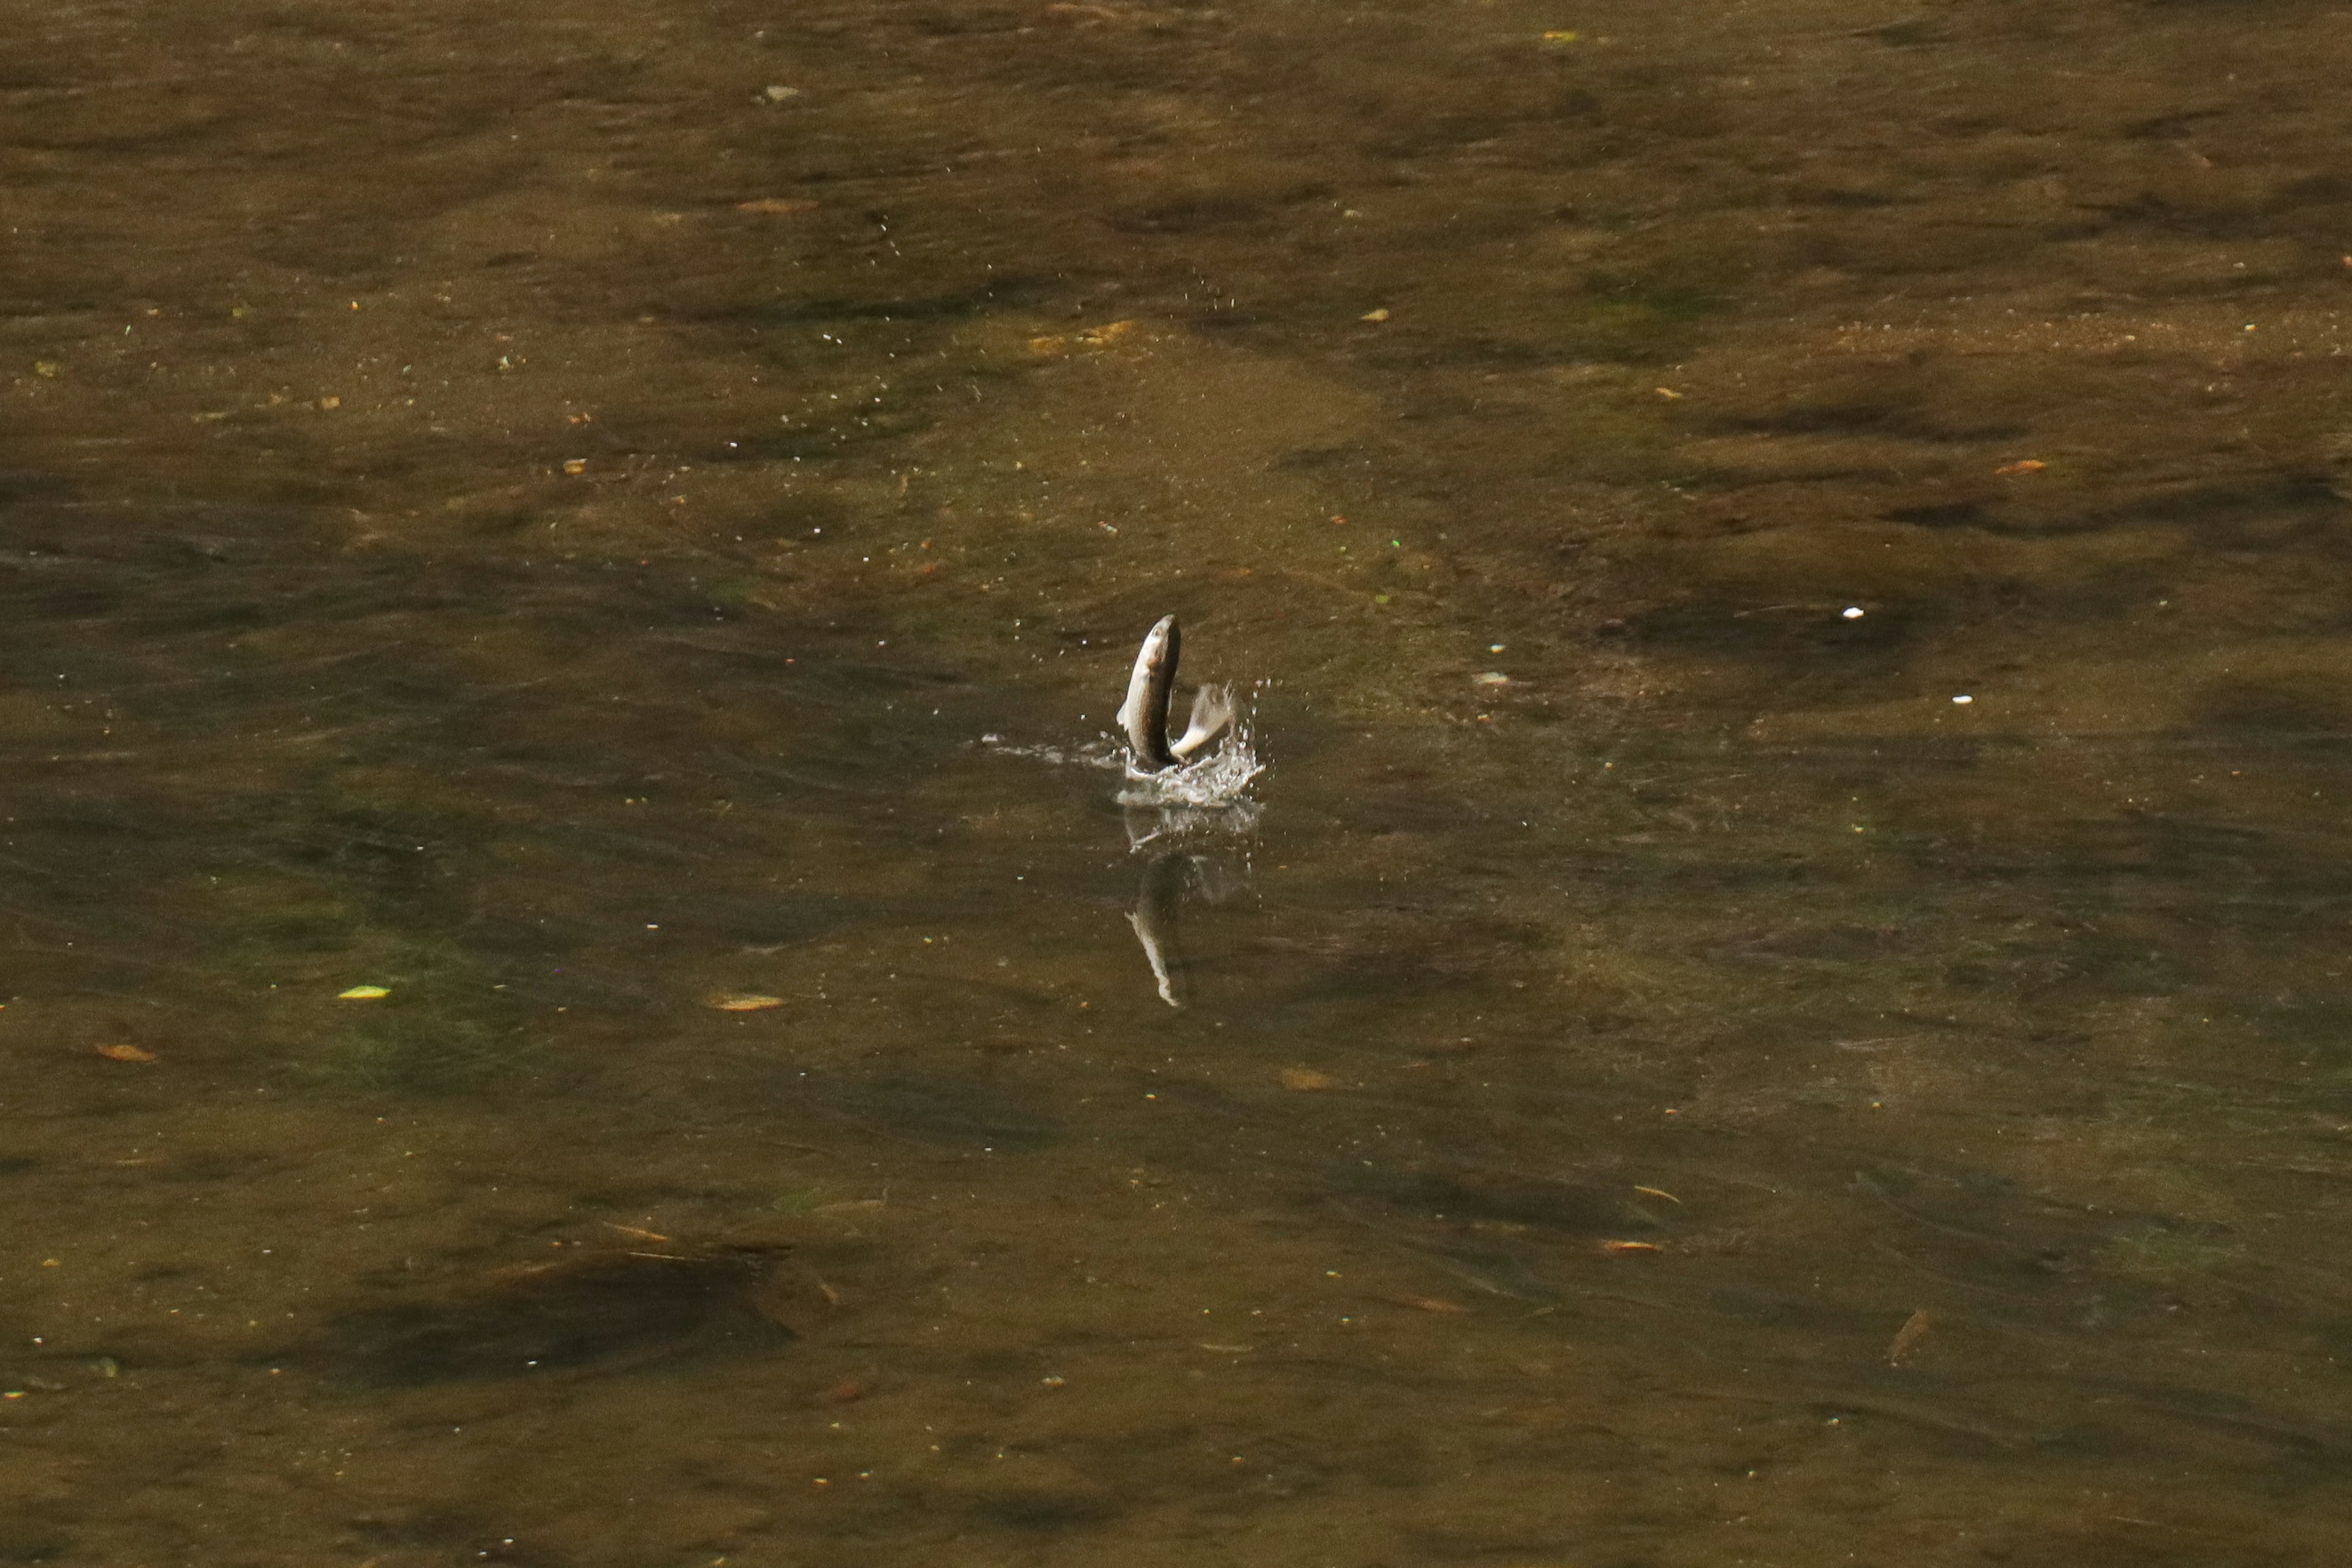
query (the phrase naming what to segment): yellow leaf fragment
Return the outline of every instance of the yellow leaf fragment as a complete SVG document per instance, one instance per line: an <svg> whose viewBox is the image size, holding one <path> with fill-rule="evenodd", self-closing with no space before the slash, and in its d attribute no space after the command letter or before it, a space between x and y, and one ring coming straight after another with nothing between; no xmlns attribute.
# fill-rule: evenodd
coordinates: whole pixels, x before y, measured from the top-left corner
<svg viewBox="0 0 2352 1568"><path fill-rule="evenodd" d="M1901 1365L1904 1359L1933 1328L1933 1316L1927 1309L1917 1309L1908 1317L1895 1335L1887 1350L1886 1358L1890 1365Z"/></svg>
<svg viewBox="0 0 2352 1568"><path fill-rule="evenodd" d="M1289 1068L1280 1070L1279 1079L1284 1087L1293 1090L1306 1092L1327 1090L1338 1087L1338 1080L1332 1075L1304 1068Z"/></svg>
<svg viewBox="0 0 2352 1568"><path fill-rule="evenodd" d="M1675 401L1684 400L1684 394L1664 386L1654 387L1654 394L1663 400Z"/></svg>
<svg viewBox="0 0 2352 1568"><path fill-rule="evenodd" d="M357 984L338 993L338 1000L373 1000L383 999L391 994L387 987L370 984Z"/></svg>
<svg viewBox="0 0 2352 1568"><path fill-rule="evenodd" d="M1657 1244L1633 1240L1605 1240L1601 1243L1601 1250L1607 1254L1655 1253L1664 1250Z"/></svg>
<svg viewBox="0 0 2352 1568"><path fill-rule="evenodd" d="M735 210L744 213L775 216L793 216L817 210L820 205L813 200L774 197L750 200L737 204Z"/></svg>
<svg viewBox="0 0 2352 1568"><path fill-rule="evenodd" d="M341 406L341 397L333 395L321 396L318 401L318 405L320 409L330 411L337 409Z"/></svg>
<svg viewBox="0 0 2352 1568"><path fill-rule="evenodd" d="M98 1044L93 1048L98 1055L112 1060L137 1063L152 1063L160 1059L157 1055L134 1045L119 1043Z"/></svg>
<svg viewBox="0 0 2352 1568"><path fill-rule="evenodd" d="M1642 1194L1664 1199L1680 1205L1683 1201L1671 1193L1653 1186L1636 1185L1633 1190Z"/></svg>
<svg viewBox="0 0 2352 1568"><path fill-rule="evenodd" d="M707 997L707 1005L719 1010L741 1013L778 1008L785 1005L782 998L770 994L745 993L721 993Z"/></svg>
<svg viewBox="0 0 2352 1568"><path fill-rule="evenodd" d="M1391 311L1383 306L1365 313L1359 319L1370 322L1383 322L1391 319Z"/></svg>
<svg viewBox="0 0 2352 1568"><path fill-rule="evenodd" d="M1067 353L1078 349L1097 349L1110 346L1129 336L1137 330L1138 322L1132 320L1122 320L1081 331L1073 334L1039 336L1029 340L1028 346L1032 353L1049 356Z"/></svg>
<svg viewBox="0 0 2352 1568"><path fill-rule="evenodd" d="M2045 461L2034 459L2022 459L1997 468L1994 471L1997 477L2016 477L2042 471L2049 466Z"/></svg>
<svg viewBox="0 0 2352 1568"><path fill-rule="evenodd" d="M1542 39L1546 44L1556 45L1572 44L1580 40L1580 34L1573 30L1553 29L1543 33Z"/></svg>
<svg viewBox="0 0 2352 1568"><path fill-rule="evenodd" d="M571 475L576 475L583 473L588 466L585 458L572 458L564 460L562 466L564 473Z"/></svg>

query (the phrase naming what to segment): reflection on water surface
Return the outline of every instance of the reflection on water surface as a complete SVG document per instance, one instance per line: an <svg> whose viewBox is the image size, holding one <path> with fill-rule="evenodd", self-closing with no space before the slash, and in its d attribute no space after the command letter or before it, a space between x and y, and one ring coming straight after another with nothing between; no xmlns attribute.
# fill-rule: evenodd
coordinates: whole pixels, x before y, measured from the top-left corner
<svg viewBox="0 0 2352 1568"><path fill-rule="evenodd" d="M10 259L0 357L6 932L0 1560L56 1563L2314 1563L2346 1525L2347 834L2347 184L2328 7L1716 5L1651 15L1580 6L589 5L510 20L431 0L378 16L299 4L64 8L26 21L0 68ZM1190 679L1258 683L1259 815L1235 834L1139 834L1093 766L1142 628L1174 612L1195 636Z"/></svg>

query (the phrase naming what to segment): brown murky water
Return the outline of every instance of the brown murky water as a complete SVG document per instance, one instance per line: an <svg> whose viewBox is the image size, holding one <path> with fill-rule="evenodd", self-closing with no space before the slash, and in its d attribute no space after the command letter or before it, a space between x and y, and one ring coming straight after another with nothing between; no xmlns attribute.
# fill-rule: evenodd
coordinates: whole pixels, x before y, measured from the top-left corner
<svg viewBox="0 0 2352 1568"><path fill-rule="evenodd" d="M328 5L16 6L0 51L0 749L7 972L0 985L0 1564L2308 1564L2352 1528L2352 201L2340 6L2291 3L1092 5ZM1143 627L1176 610L1197 678L1260 683L1255 826L1131 851L1110 773L1056 760L1105 731ZM1166 945L1171 1008L1136 934Z"/></svg>

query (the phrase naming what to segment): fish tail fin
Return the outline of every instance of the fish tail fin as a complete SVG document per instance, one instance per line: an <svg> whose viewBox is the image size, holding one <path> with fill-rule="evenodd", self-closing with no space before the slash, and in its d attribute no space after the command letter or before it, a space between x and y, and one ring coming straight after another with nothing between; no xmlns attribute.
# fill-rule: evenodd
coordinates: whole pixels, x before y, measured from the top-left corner
<svg viewBox="0 0 2352 1568"><path fill-rule="evenodd" d="M1220 684L1202 686L1196 692L1185 734L1170 745L1169 750L1179 763L1190 762L1231 729L1236 714L1229 689Z"/></svg>

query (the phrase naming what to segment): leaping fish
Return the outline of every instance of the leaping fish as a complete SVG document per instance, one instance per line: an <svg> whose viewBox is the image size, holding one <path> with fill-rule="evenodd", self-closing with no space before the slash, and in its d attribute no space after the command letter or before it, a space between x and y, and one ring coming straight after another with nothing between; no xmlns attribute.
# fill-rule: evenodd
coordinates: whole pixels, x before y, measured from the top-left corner
<svg viewBox="0 0 2352 1568"><path fill-rule="evenodd" d="M1175 615L1161 617L1147 634L1134 665L1126 698L1118 714L1139 772L1153 773L1191 762L1229 729L1234 717L1230 693L1223 685L1205 685L1197 689L1185 733L1171 742L1168 733L1168 718L1181 652L1181 635Z"/></svg>

